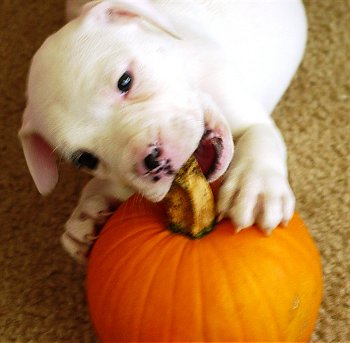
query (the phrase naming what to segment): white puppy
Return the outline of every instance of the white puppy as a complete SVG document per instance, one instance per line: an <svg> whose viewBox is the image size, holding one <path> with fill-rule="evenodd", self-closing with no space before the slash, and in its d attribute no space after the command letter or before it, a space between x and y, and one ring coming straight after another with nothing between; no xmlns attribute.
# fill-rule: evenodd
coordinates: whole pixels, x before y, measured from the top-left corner
<svg viewBox="0 0 350 343"><path fill-rule="evenodd" d="M270 115L289 84L302 58L306 39L306 19L301 1L287 0L266 1L262 0L240 1L114 0L89 2L81 8L82 0L70 0L68 4L69 17L78 16L47 39L33 58L28 84L28 103L24 113L23 124L19 134L29 168L38 189L43 194L48 194L54 187L59 177L53 152L58 153L76 166L85 170L95 176L85 188L78 205L66 225L66 231L62 237L63 244L72 255L82 258L86 255L94 239L96 224L102 224L117 204L136 192L155 202L162 200L170 188L176 172L193 152L210 182L226 173L219 195L217 210L219 215L230 217L238 231L255 223L268 233L279 224L286 224L294 212L294 197L288 182L285 144ZM235 154L233 159L233 140L235 144Z"/></svg>

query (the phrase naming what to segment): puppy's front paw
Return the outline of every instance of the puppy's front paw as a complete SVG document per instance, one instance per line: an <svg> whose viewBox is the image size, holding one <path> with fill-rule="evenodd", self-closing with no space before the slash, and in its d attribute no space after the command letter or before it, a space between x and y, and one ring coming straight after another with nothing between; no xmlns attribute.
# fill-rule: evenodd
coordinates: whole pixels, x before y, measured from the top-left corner
<svg viewBox="0 0 350 343"><path fill-rule="evenodd" d="M293 215L295 203L295 199L286 176L278 172L268 168L256 168L248 166L237 166L228 171L228 174L219 192L218 207L218 212L223 216L230 217L236 227L236 231L249 227L255 223L269 235L278 224L286 225Z"/></svg>
<svg viewBox="0 0 350 343"><path fill-rule="evenodd" d="M97 194L86 199L78 205L65 225L65 231L61 237L61 242L66 251L79 262L84 263L94 242L97 238L100 230L117 206L117 202Z"/></svg>

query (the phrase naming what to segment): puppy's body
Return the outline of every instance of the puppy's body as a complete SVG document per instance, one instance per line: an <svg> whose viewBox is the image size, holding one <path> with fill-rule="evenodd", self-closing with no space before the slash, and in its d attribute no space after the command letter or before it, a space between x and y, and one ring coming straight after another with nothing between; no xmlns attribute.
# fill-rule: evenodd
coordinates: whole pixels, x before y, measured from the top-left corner
<svg viewBox="0 0 350 343"><path fill-rule="evenodd" d="M294 198L288 183L284 142L269 115L285 91L301 60L306 40L306 22L302 4L298 1L146 1L116 0L87 3L78 16L45 42L34 58L29 79L28 102L20 134L29 168L40 191L47 194L57 182L57 172L51 150L56 150L68 159L87 167L95 177L85 188L78 206L67 223L63 243L72 254L84 253L91 244L96 221L103 221L110 206L118 200L124 200L136 191L153 201L160 201L169 189L176 172L191 154L195 154L211 182L227 172L219 194L218 213L231 217L239 230L256 222L266 231L271 231L276 225L289 221L294 209ZM118 89L122 75L132 77L132 87L125 92ZM69 1L70 16L76 10L78 1ZM236 145L233 158L233 140Z"/></svg>

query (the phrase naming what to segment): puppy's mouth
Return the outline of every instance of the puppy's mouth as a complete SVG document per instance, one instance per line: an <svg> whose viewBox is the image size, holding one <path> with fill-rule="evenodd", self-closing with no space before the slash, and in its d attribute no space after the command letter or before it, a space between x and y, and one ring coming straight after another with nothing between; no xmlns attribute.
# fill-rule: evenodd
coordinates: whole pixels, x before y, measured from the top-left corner
<svg viewBox="0 0 350 343"><path fill-rule="evenodd" d="M210 181L214 181L215 177L220 166L220 160L222 156L223 150L223 139L215 134L211 129L207 129L201 139L197 148L194 153L194 155L205 177Z"/></svg>
<svg viewBox="0 0 350 343"><path fill-rule="evenodd" d="M171 149L169 154L161 144L149 144L146 154L142 154L141 161L136 167L136 176L131 179L131 184L135 190L140 191L145 197L154 202L161 201L167 193L176 174L181 167L192 154L195 157L204 175L209 183L213 182L223 175L227 169L232 159L233 153L233 141L229 130L225 127L213 130L207 126L194 151L188 151L189 155L180 152L176 155L176 150ZM170 157L178 157L177 161ZM150 181L154 186L150 186ZM186 159L182 160L183 156Z"/></svg>

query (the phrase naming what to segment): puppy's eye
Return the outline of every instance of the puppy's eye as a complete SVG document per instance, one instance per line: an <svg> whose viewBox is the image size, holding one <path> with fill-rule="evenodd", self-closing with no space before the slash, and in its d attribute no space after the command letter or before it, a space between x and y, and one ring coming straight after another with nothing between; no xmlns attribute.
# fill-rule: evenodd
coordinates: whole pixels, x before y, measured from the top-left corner
<svg viewBox="0 0 350 343"><path fill-rule="evenodd" d="M130 72L125 72L120 78L118 81L117 86L120 92L122 93L126 93L130 90L132 86L133 80L132 76Z"/></svg>
<svg viewBox="0 0 350 343"><path fill-rule="evenodd" d="M73 165L78 168L85 168L91 170L95 170L97 167L99 163L99 159L91 153L79 150L75 152L74 152L71 158Z"/></svg>

